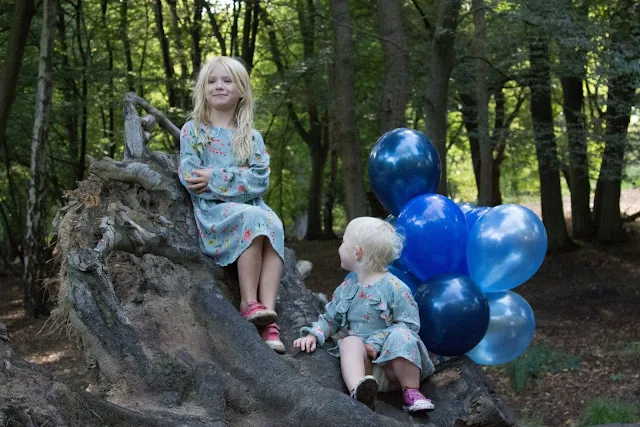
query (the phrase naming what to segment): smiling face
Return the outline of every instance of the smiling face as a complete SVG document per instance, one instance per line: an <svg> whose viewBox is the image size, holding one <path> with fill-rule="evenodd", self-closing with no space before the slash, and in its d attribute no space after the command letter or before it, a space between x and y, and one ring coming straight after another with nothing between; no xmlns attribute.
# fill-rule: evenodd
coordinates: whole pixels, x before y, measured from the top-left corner
<svg viewBox="0 0 640 427"><path fill-rule="evenodd" d="M211 69L206 85L206 102L212 109L220 111L235 111L241 96L237 86L233 79L231 72L224 67L220 62Z"/></svg>

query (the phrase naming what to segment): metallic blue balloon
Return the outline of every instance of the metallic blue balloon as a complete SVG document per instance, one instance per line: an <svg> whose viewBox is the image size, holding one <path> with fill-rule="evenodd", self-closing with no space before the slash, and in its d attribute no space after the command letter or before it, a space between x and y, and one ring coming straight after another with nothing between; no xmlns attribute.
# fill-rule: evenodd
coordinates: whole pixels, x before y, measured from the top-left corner
<svg viewBox="0 0 640 427"><path fill-rule="evenodd" d="M462 202L457 204L463 213L467 214L466 213L478 207L477 206L475 203L469 202Z"/></svg>
<svg viewBox="0 0 640 427"><path fill-rule="evenodd" d="M424 194L413 199L408 203L397 218L395 226L398 231L405 236L405 245L399 261L408 268L422 283L434 276L449 273L460 272L464 264L465 250L468 234L466 221L464 215L455 203L448 198L435 194Z"/></svg>
<svg viewBox="0 0 640 427"><path fill-rule="evenodd" d="M388 265L388 271L395 276L405 283L410 289L413 295L417 289L420 285L420 281L409 271L404 269L399 268L393 265Z"/></svg>
<svg viewBox="0 0 640 427"><path fill-rule="evenodd" d="M520 205L508 204L495 207L478 219L474 226L470 231L466 249L466 259L470 277L487 293L506 291L520 285L533 276L543 262L547 247L547 235L544 226L539 218L530 210Z"/></svg>
<svg viewBox="0 0 640 427"><path fill-rule="evenodd" d="M474 208L466 212L464 212L467 223L468 228L470 231L472 227L478 219L488 212L492 208L486 207L477 207L479 208Z"/></svg>
<svg viewBox="0 0 640 427"><path fill-rule="evenodd" d="M475 362L482 365L494 365L506 363L520 356L526 349L532 341L535 330L535 319L533 311L525 299L512 291L487 294L490 314L488 329L484 337L467 355Z"/></svg>
<svg viewBox="0 0 640 427"><path fill-rule="evenodd" d="M422 133L412 129L404 128L399 128L389 131L380 137L373 148L369 157L368 166L368 172L371 186L378 199L391 214L398 216L404 205L416 196L428 193L436 193L440 180L440 160L436 149L429 139Z"/></svg>
<svg viewBox="0 0 640 427"><path fill-rule="evenodd" d="M441 356L459 356L466 353L477 345L485 335L489 322L489 308L487 297L477 285L468 276L450 275L436 277L418 288L414 296L418 306L421 324L419 335L429 351Z"/></svg>

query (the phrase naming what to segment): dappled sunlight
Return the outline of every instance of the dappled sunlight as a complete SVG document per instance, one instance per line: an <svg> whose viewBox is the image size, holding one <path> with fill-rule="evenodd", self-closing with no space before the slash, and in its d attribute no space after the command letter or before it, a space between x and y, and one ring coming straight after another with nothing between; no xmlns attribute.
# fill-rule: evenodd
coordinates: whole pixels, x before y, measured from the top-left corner
<svg viewBox="0 0 640 427"><path fill-rule="evenodd" d="M59 362L64 356L69 357L66 350L60 350L62 351L57 351L26 355L25 358L28 361L35 364L42 365L50 364Z"/></svg>

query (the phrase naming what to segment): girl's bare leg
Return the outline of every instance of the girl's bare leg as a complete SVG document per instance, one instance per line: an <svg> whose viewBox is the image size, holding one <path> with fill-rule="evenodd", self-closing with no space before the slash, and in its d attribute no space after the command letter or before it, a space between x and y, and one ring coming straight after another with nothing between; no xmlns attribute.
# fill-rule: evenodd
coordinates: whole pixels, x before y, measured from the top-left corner
<svg viewBox="0 0 640 427"><path fill-rule="evenodd" d="M263 248L261 258L262 262L259 280L259 301L269 309L275 310L276 299L282 273L283 264L282 260L267 238L263 236Z"/></svg>
<svg viewBox="0 0 640 427"><path fill-rule="evenodd" d="M258 236L252 242L248 248L238 257L237 264L241 300L240 303L240 310L247 306L249 302L258 301L257 295L263 261L263 248L264 236Z"/></svg>
<svg viewBox="0 0 640 427"><path fill-rule="evenodd" d="M340 343L339 351L342 376L349 392L351 392L361 378L365 376L365 365L367 358L365 347L361 338L354 336L350 336L343 339Z"/></svg>
<svg viewBox="0 0 640 427"><path fill-rule="evenodd" d="M419 389L420 381L420 369L408 360L404 358L399 357L388 362L388 363L385 367L385 371L391 384L393 379L395 382L400 384L403 390L408 388ZM392 372L388 372L387 367L390 367Z"/></svg>

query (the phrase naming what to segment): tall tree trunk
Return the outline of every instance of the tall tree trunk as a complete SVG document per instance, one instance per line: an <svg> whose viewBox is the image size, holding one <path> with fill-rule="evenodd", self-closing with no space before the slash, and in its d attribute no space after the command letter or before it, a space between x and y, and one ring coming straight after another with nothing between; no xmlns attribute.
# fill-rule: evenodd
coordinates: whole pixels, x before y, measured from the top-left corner
<svg viewBox="0 0 640 427"><path fill-rule="evenodd" d="M256 40L259 23L261 6L260 5L260 0L245 0L245 11L243 29L242 49L241 56L245 62L248 71L251 72L253 66Z"/></svg>
<svg viewBox="0 0 640 427"><path fill-rule="evenodd" d="M548 236L548 251L555 252L562 250L571 243L567 230L563 209L559 170L559 160L557 156L557 149L553 126L553 115L551 101L550 70L548 44L548 39L539 29L529 28L532 33L530 42L530 75L531 109L540 180L541 202L543 220Z"/></svg>
<svg viewBox="0 0 640 427"><path fill-rule="evenodd" d="M572 234L573 238L587 238L593 236L594 231L590 205L590 195L589 164L587 150L587 140L584 109L583 81L585 77L586 49L572 47L563 49L560 57L561 83L563 94L563 109L567 130L569 158L569 166L568 175L570 184L571 202ZM580 31L588 21L588 7L586 3L577 7L573 6L572 2L566 1L565 6L569 14L569 19L574 23L572 32ZM582 38L588 37L583 31L575 35Z"/></svg>
<svg viewBox="0 0 640 427"><path fill-rule="evenodd" d="M164 30L163 22L162 1L160 0L154 0L154 10L156 26L156 34L161 46L162 55L165 74L166 84L169 101L169 105L173 107L177 106L177 100L174 82L175 75L169 47L169 42Z"/></svg>
<svg viewBox="0 0 640 427"><path fill-rule="evenodd" d="M333 23L335 67L336 137L338 151L342 160L343 182L347 215L348 220L367 214L367 200L364 186L362 158L357 126L355 86L354 52L352 36L349 4L348 0L331 0L331 14Z"/></svg>
<svg viewBox="0 0 640 427"><path fill-rule="evenodd" d="M492 206L493 200L492 192L494 175L492 170L494 165L492 141L489 136L489 116L488 112L489 96L487 84L485 57L485 4L484 0L472 0L472 7L475 27L474 42L473 40L476 59L476 90L477 110L477 129L480 152L480 184L478 194L478 204L481 206Z"/></svg>
<svg viewBox="0 0 640 427"><path fill-rule="evenodd" d="M173 33L173 38L178 55L178 59L180 63L181 73L180 75L182 82L188 81L190 74L187 63L187 56L182 41L182 30L179 21L176 0L167 0L171 15L171 26ZM176 90L176 101L177 105L182 111L186 111L187 109L189 95L188 94L188 89L182 87L184 86L179 83L177 90L174 85L174 90Z"/></svg>
<svg viewBox="0 0 640 427"><path fill-rule="evenodd" d="M18 214L21 210L16 199L16 189L11 171L11 158L6 138L6 129L12 105L15 99L18 79L20 71L29 29L35 9L33 0L15 1L7 43L3 57L4 61L0 73L0 146L3 156L9 192L14 209Z"/></svg>
<svg viewBox="0 0 640 427"><path fill-rule="evenodd" d="M460 111L462 116L470 146L470 152L477 192L479 195L480 189L481 162L480 151L480 145L478 135L478 125L477 120L478 116L477 111L477 104L475 95L463 92L459 92L459 97L461 106Z"/></svg>
<svg viewBox="0 0 640 427"><path fill-rule="evenodd" d="M83 180L85 171L87 142L88 110L89 99L88 98L88 86L89 58L91 54L91 44L90 46L91 37L87 32L86 25L84 25L83 6L82 0L78 0L76 11L76 31L78 46L82 67L81 95L80 128L80 139L79 152L75 153L75 158L78 162L76 178L74 185ZM87 37L86 48L83 44L82 36L83 32Z"/></svg>
<svg viewBox="0 0 640 427"><path fill-rule="evenodd" d="M191 54L193 75L196 75L201 66L202 58L202 48L200 43L201 39L202 21L202 15L205 3L205 0L194 0L194 7L193 24L191 30L192 46L192 50Z"/></svg>
<svg viewBox="0 0 640 427"><path fill-rule="evenodd" d="M406 126L405 113L410 94L410 77L401 11L401 5L399 0L377 0L377 11L380 37L384 56L384 81L382 93L382 100L380 110L380 133L382 134L392 129Z"/></svg>
<svg viewBox="0 0 640 427"><path fill-rule="evenodd" d="M598 242L615 242L623 239L623 232L620 209L621 184L627 140L627 134L631 110L636 99L635 92L640 74L637 70L637 59L640 54L636 41L640 36L640 8L631 0L620 2L617 13L612 18L611 22L613 29L610 37L610 60L608 73L606 127L604 136L605 147L596 190L594 214ZM625 16L624 21L620 22L621 11L627 14L631 12L631 18Z"/></svg>
<svg viewBox="0 0 640 427"><path fill-rule="evenodd" d="M437 149L441 163L441 177L438 192L443 195L447 195L447 148L446 144L448 105L448 93L449 81L453 64L454 53L453 49L461 0L439 0L437 10L437 16L431 49L431 53L428 62L428 85L425 95L425 132Z"/></svg>
<svg viewBox="0 0 640 427"><path fill-rule="evenodd" d="M45 259L44 261L45 229L44 223L45 217L44 201L46 148L51 107L53 83L52 78L52 60L57 12L58 0L43 0L43 24L40 43L40 50L39 69L36 96L36 108L31 149L31 168L29 194L27 208L24 265L24 302L27 315L36 315L44 313L43 286Z"/></svg>
<svg viewBox="0 0 640 427"><path fill-rule="evenodd" d="M134 74L131 50L131 42L129 36L128 8L129 0L121 0L120 17L120 33L122 40L125 55L127 83L129 92L135 92Z"/></svg>
<svg viewBox="0 0 640 427"><path fill-rule="evenodd" d="M114 157L116 148L115 133L115 113L113 104L114 96L114 89L113 76L114 70L113 66L114 62L113 52L113 48L111 44L111 35L110 33L106 40L106 44L108 55L108 86L107 90L108 98L108 124L105 124L105 135L108 142L107 146L110 157ZM104 29L109 28L107 18L107 12L108 0L102 0L101 6L102 18L102 22Z"/></svg>
<svg viewBox="0 0 640 427"><path fill-rule="evenodd" d="M219 25L217 21L216 16L213 12L208 2L206 2L204 6L205 8L216 39L218 42L220 49L220 54L226 57L227 53L226 41L222 33Z"/></svg>

